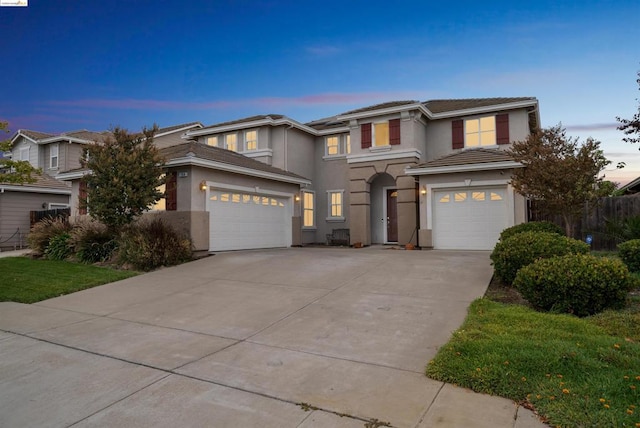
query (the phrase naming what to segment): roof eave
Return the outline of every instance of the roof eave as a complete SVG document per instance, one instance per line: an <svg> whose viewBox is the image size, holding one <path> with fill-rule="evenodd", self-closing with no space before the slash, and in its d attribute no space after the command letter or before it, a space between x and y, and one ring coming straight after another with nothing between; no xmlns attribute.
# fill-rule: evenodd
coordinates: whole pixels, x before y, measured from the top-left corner
<svg viewBox="0 0 640 428"><path fill-rule="evenodd" d="M61 173L59 173L54 177L59 180L66 181L77 179L79 179L91 173L91 171L89 170L85 170L81 171L76 171Z"/></svg>
<svg viewBox="0 0 640 428"><path fill-rule="evenodd" d="M297 128L313 135L318 135L318 131L310 127L289 118L272 119L271 117L258 120L243 122L221 126L213 126L191 131L187 131L182 137L184 139L188 139L194 137L233 131L258 127L263 126L271 126L288 125Z"/></svg>
<svg viewBox="0 0 640 428"><path fill-rule="evenodd" d="M256 170L251 168L242 167L221 162L198 158L198 157L187 156L168 160L164 165L165 167L180 166L197 166L225 171L261 178L307 186L311 186L311 181L302 177L298 178L265 171Z"/></svg>
<svg viewBox="0 0 640 428"><path fill-rule="evenodd" d="M336 120L354 120L368 117L384 115L413 110L421 110L426 112L426 110L420 101L415 103L407 104L385 108L373 110L369 110L355 113L350 113L336 116Z"/></svg>
<svg viewBox="0 0 640 428"><path fill-rule="evenodd" d="M507 169L521 168L525 166L519 162L511 161L503 161L501 162L491 162L449 166L435 167L408 167L404 170L406 174L415 176L422 175L430 175L452 173L481 171Z"/></svg>
<svg viewBox="0 0 640 428"><path fill-rule="evenodd" d="M28 185L20 185L0 184L0 192L9 191L23 192L36 193L59 194L66 195L71 195L71 189L61 189L49 187Z"/></svg>
<svg viewBox="0 0 640 428"><path fill-rule="evenodd" d="M508 103L497 104L467 109L455 110L439 113L432 113L427 107L423 105L428 117L431 119L439 119L458 116L463 116L486 113L489 112L503 110L510 110L528 107L537 107L538 102L535 98L530 100L526 100Z"/></svg>
<svg viewBox="0 0 640 428"><path fill-rule="evenodd" d="M160 137L183 131L186 131L192 128L196 127L202 130L203 126L201 123L195 123L189 126L186 126L169 131L164 132L160 133L154 135L154 137Z"/></svg>

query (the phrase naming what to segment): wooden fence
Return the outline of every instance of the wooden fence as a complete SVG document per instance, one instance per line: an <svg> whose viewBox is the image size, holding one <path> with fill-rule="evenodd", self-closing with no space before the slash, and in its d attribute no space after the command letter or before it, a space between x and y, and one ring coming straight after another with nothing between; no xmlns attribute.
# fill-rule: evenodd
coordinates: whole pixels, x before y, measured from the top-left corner
<svg viewBox="0 0 640 428"><path fill-rule="evenodd" d="M619 222L632 217L640 216L640 195L629 195L625 196L601 198L593 209L587 205L586 212L578 223L575 228L573 237L584 241L589 234L592 238L591 248L595 250L615 250L620 240L607 232L606 226L607 222ZM562 218L558 216L552 217L542 215L536 207L535 201L530 201L528 208L528 217L529 221L536 221L545 220L553 222L564 227Z"/></svg>
<svg viewBox="0 0 640 428"><path fill-rule="evenodd" d="M67 218L70 216L71 212L70 208L65 208L61 209L57 209L34 211L30 211L30 226L32 226L36 223L45 218Z"/></svg>

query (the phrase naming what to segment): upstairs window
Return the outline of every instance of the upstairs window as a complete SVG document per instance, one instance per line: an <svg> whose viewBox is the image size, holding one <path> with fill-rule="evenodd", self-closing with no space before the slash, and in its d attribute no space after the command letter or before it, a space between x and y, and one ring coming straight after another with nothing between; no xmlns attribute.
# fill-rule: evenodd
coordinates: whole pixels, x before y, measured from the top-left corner
<svg viewBox="0 0 640 428"><path fill-rule="evenodd" d="M206 140L207 145L211 146L218 147L218 137L216 136L210 136L212 137L208 137Z"/></svg>
<svg viewBox="0 0 640 428"><path fill-rule="evenodd" d="M25 147L27 148L21 148L19 152L19 160L22 161L29 161L29 147Z"/></svg>
<svg viewBox="0 0 640 428"><path fill-rule="evenodd" d="M237 135L235 134L227 134L225 137L225 148L228 150L235 151L233 152L237 151Z"/></svg>
<svg viewBox="0 0 640 428"><path fill-rule="evenodd" d="M399 145L401 141L400 134L400 119L395 119L384 122L366 123L361 125L361 148L382 147L392 145Z"/></svg>
<svg viewBox="0 0 640 428"><path fill-rule="evenodd" d="M331 137L327 137L326 140L326 155L329 156L334 156L339 154L339 140L337 136L333 136Z"/></svg>
<svg viewBox="0 0 640 428"><path fill-rule="evenodd" d="M509 131L509 114L499 114L494 116L488 116L464 120L460 119L452 121L452 149L473 148L490 146L506 144L510 144Z"/></svg>
<svg viewBox="0 0 640 428"><path fill-rule="evenodd" d="M495 116L490 116L474 119L469 119L465 121L465 147L470 147L491 146L496 145L496 125Z"/></svg>
<svg viewBox="0 0 640 428"><path fill-rule="evenodd" d="M253 130L245 132L245 150L249 151L252 150L257 150L258 146L257 137L257 131Z"/></svg>
<svg viewBox="0 0 640 428"><path fill-rule="evenodd" d="M50 147L50 169L57 169L58 167L59 153L59 145L57 144L52 144Z"/></svg>
<svg viewBox="0 0 640 428"><path fill-rule="evenodd" d="M351 153L351 149L350 134L347 134L345 137L345 152L346 154L350 154Z"/></svg>
<svg viewBox="0 0 640 428"><path fill-rule="evenodd" d="M350 134L340 136L338 135L333 136L329 136L325 138L325 155L329 157L332 156L340 156L350 154L351 151L350 146Z"/></svg>

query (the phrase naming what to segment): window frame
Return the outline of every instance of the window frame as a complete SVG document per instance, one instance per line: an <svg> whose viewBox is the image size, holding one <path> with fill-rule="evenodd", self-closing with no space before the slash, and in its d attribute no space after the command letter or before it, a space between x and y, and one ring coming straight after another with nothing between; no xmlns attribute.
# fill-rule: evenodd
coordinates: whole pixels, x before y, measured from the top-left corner
<svg viewBox="0 0 640 428"><path fill-rule="evenodd" d="M213 147L219 147L219 139L217 135L215 136L208 136L206 139L206 145ZM215 140L215 144L210 143Z"/></svg>
<svg viewBox="0 0 640 428"><path fill-rule="evenodd" d="M302 190L301 206L302 220L302 229L309 230L316 229L316 220L315 218L317 201L315 191L309 190ZM312 224L310 225L306 224L307 216L306 217L307 211L311 213ZM307 196L311 197L312 206L309 208L307 205Z"/></svg>
<svg viewBox="0 0 640 428"><path fill-rule="evenodd" d="M351 154L351 147L350 134L346 134L344 137L344 153L347 155Z"/></svg>
<svg viewBox="0 0 640 428"><path fill-rule="evenodd" d="M371 148L375 149L376 148L384 148L390 146L390 131L389 120L384 121L372 122L371 133L372 133L371 142ZM386 144L377 144L376 130L376 126L380 125L386 125L386 136L387 134Z"/></svg>
<svg viewBox="0 0 640 428"><path fill-rule="evenodd" d="M345 219L344 211L345 207L344 200L344 189L335 189L333 190L327 190L327 221L344 221ZM340 200L339 204L334 204L333 199L333 195L340 195ZM333 215L333 210L334 206L339 206L340 211L340 215Z"/></svg>
<svg viewBox="0 0 640 428"><path fill-rule="evenodd" d="M49 150L50 157L49 160L50 160L49 165L49 169L58 169L59 165L59 143L55 143L50 145ZM54 154L54 147L55 149L55 157ZM54 163L54 159L55 161L55 166Z"/></svg>
<svg viewBox="0 0 640 428"><path fill-rule="evenodd" d="M340 140L339 135L333 135L329 136L325 136L325 156L329 157L333 157L341 155L340 142ZM330 146L329 144L330 140L335 140L335 146ZM330 153L330 147L335 149L335 153Z"/></svg>
<svg viewBox="0 0 640 428"><path fill-rule="evenodd" d="M463 123L464 139L464 148L472 148L493 147L497 146L497 126L496 115L489 115L485 116L481 116L468 119L464 119ZM488 119L492 119L493 129L483 130L482 121ZM487 134L491 132L493 136L490 143L483 143L483 134ZM468 130L468 124L472 122L477 122L477 131L472 132ZM471 135L477 136L478 144L473 145L469 145L469 136Z"/></svg>
<svg viewBox="0 0 640 428"><path fill-rule="evenodd" d="M225 149L235 152L237 152L238 147L237 143L238 139L237 133L232 133L230 134L226 134L224 140L225 145ZM233 137L234 141L230 144L229 138ZM232 146L233 144L233 149L229 148L231 144Z"/></svg>
<svg viewBox="0 0 640 428"><path fill-rule="evenodd" d="M258 150L258 130L254 129L252 130L248 130L244 131L243 136L243 141L244 139L243 145L244 151L254 151ZM255 137L253 140L249 140L247 136L247 135L251 133L255 133ZM253 143L255 146L252 148L249 147L249 143Z"/></svg>
<svg viewBox="0 0 640 428"><path fill-rule="evenodd" d="M22 161L29 161L30 151L30 147L26 146L28 147L23 147L19 149L19 160ZM25 160L25 156L22 155L26 153L26 158Z"/></svg>

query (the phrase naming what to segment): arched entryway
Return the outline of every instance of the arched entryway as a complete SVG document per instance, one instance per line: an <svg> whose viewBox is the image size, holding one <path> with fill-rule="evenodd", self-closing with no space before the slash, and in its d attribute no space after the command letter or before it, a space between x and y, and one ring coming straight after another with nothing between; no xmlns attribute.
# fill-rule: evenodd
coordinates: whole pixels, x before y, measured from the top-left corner
<svg viewBox="0 0 640 428"><path fill-rule="evenodd" d="M370 214L371 236L371 244L398 243L398 191L396 186L396 182L392 176L386 173L381 173L374 176L370 183L369 189L370 193Z"/></svg>

